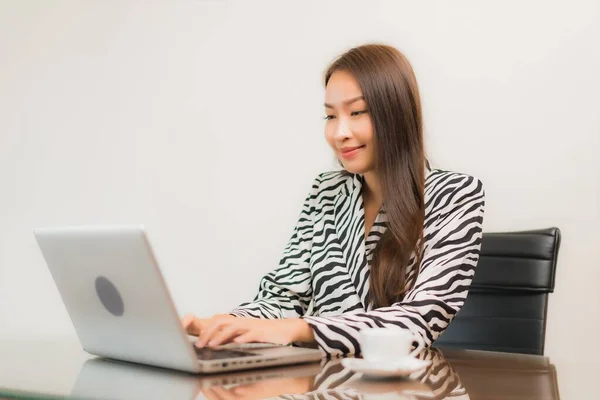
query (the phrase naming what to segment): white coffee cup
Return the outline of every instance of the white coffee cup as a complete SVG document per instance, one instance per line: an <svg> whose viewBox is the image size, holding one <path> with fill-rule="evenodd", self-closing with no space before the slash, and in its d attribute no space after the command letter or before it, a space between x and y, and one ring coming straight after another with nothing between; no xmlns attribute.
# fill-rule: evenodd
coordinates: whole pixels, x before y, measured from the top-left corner
<svg viewBox="0 0 600 400"><path fill-rule="evenodd" d="M410 331L399 328L368 328L360 330L360 342L362 357L369 362L392 362L407 357L414 357L420 353L425 347L423 339L419 336L413 335ZM411 351L414 340L418 343L417 347Z"/></svg>

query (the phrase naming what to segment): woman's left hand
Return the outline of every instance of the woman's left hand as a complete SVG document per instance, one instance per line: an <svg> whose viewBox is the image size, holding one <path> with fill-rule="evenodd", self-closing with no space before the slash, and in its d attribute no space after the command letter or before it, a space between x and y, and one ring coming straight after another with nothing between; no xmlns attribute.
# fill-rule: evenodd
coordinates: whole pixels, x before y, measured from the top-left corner
<svg viewBox="0 0 600 400"><path fill-rule="evenodd" d="M314 342L314 337L311 328L306 321L298 318L290 319L262 319L243 317L211 320L209 324L200 332L199 338L195 345L198 347L214 347L231 342L240 343L261 342L279 344L285 345L294 342Z"/></svg>

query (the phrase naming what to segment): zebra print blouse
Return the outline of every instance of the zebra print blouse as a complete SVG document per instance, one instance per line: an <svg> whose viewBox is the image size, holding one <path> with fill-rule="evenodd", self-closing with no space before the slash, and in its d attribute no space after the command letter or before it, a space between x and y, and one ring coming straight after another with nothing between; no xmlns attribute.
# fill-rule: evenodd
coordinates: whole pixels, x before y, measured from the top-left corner
<svg viewBox="0 0 600 400"><path fill-rule="evenodd" d="M407 281L411 288L402 300L387 307L373 309L368 300L370 262L378 241L386 229L385 209L381 209L366 239L364 229L364 211L361 190L364 180L364 176L337 171L322 173L316 179L304 204L292 236L285 249L278 267L262 278L254 301L242 304L230 313L234 315L261 318L302 318L311 325L318 347L327 355L360 354L358 335L361 328L395 326L404 328L421 337L428 346L443 332L464 303L479 257L484 209L484 192L482 184L478 179L464 174L427 168L425 184L425 215L421 263L416 274L414 253L407 268Z"/></svg>

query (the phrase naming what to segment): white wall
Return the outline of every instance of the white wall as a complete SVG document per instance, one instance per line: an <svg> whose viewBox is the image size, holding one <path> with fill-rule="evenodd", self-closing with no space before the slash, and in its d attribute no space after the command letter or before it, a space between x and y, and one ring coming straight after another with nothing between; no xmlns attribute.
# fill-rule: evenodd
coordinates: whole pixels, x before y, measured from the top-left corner
<svg viewBox="0 0 600 400"><path fill-rule="evenodd" d="M600 332L600 231L599 227L600 137L600 9L597 1L301 1L163 1L145 2L17 1L0 2L0 331L2 335L74 333L72 327L30 230L35 226L57 224L142 222L146 225L179 311L205 315L225 311L253 296L261 275L276 266L315 173L336 167L323 138L321 75L331 58L352 46L374 40L397 45L412 61L422 88L429 155L436 166L472 173L483 180L488 194L484 229L491 231L559 226L564 234L555 292L551 297L546 354L557 357L568 356L571 343L587 344L590 332Z"/></svg>

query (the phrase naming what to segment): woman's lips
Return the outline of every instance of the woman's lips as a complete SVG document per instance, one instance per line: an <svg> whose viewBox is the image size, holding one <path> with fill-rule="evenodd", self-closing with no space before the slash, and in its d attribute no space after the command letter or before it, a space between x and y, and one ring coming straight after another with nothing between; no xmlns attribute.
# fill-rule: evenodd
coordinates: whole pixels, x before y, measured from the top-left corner
<svg viewBox="0 0 600 400"><path fill-rule="evenodd" d="M342 158L347 159L353 158L364 146L363 144L363 146L347 147L340 149L340 153L342 157Z"/></svg>

